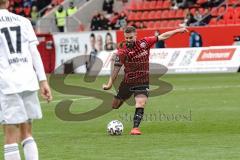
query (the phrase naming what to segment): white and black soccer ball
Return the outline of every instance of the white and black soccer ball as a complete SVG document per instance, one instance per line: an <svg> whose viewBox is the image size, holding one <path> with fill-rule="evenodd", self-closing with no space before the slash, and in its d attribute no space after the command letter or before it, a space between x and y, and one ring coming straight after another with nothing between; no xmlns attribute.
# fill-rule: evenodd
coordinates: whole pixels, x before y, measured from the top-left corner
<svg viewBox="0 0 240 160"><path fill-rule="evenodd" d="M112 121L108 123L107 127L107 131L109 135L121 135L123 132L124 127L123 126L122 122L121 122L118 120L112 120Z"/></svg>

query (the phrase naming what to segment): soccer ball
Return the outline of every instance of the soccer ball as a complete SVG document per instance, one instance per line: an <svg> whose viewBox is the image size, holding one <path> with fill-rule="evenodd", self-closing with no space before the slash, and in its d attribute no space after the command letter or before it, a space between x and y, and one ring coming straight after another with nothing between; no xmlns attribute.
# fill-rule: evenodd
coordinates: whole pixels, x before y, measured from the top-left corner
<svg viewBox="0 0 240 160"><path fill-rule="evenodd" d="M124 129L123 125L120 121L116 120L112 120L112 121L108 123L107 127L107 131L109 135L121 135L123 133L123 129Z"/></svg>

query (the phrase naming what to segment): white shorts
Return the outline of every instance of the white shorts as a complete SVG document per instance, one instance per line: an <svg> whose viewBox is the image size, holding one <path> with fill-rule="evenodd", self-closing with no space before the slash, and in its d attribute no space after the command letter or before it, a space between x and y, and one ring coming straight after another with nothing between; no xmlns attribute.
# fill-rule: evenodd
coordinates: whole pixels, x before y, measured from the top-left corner
<svg viewBox="0 0 240 160"><path fill-rule="evenodd" d="M42 113L38 97L38 95L37 91L27 91L23 92L14 94L4 94L0 91L0 123L3 124L18 124L27 122L29 120L37 119L41 119L42 117Z"/></svg>

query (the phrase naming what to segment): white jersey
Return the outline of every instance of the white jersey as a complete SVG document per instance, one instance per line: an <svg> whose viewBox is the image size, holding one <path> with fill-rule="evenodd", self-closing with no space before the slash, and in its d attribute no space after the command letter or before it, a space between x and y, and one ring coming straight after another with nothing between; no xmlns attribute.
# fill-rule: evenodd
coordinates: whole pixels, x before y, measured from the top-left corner
<svg viewBox="0 0 240 160"><path fill-rule="evenodd" d="M11 13L4 9L0 9L0 89L4 94L8 94L19 93L25 91L34 91L39 89L38 79L35 71L33 67L33 62L31 54L29 48L29 46L33 44L35 45L39 43L32 27L31 23L28 19L18 15Z"/></svg>

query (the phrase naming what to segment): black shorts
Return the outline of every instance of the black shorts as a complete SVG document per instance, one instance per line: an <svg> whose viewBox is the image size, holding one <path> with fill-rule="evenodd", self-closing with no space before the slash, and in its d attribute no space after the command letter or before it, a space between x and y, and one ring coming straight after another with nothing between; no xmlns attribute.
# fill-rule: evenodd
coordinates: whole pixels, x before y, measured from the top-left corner
<svg viewBox="0 0 240 160"><path fill-rule="evenodd" d="M125 82L121 82L120 86L119 87L117 95L116 94L115 98L123 100L125 100L129 99L132 95L133 93L135 98L138 95L142 94L148 97L149 93L149 83L144 84L134 85L126 84Z"/></svg>

